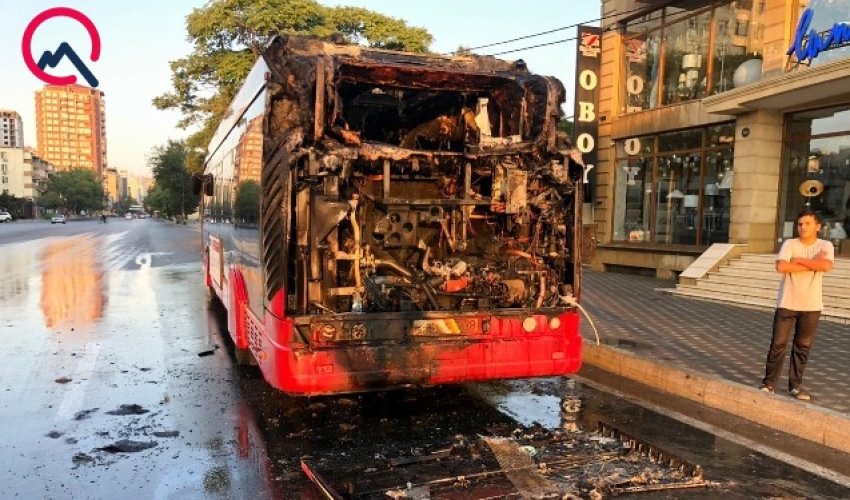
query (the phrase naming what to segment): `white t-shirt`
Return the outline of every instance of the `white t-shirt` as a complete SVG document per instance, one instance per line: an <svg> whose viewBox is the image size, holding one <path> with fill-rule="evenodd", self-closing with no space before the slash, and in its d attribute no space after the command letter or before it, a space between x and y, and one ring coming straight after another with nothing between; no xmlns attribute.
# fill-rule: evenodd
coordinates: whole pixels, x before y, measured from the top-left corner
<svg viewBox="0 0 850 500"><path fill-rule="evenodd" d="M823 272L813 271L801 271L803 272L784 273L780 285L777 300L777 308L783 308L796 311L823 311L822 284ZM823 250L829 260L834 261L834 246L830 241L818 239L811 245L805 246L797 237L784 242L777 256L777 261L782 260L790 262L792 258L803 258L810 259Z"/></svg>

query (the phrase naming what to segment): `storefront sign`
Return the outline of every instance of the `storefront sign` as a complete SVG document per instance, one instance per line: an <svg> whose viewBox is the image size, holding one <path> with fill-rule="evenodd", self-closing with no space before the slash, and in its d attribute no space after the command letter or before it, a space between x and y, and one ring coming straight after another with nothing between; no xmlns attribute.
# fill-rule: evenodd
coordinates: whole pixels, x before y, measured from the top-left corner
<svg viewBox="0 0 850 500"><path fill-rule="evenodd" d="M814 59L822 52L840 47L850 42L850 26L846 23L835 23L828 32L819 33L813 29L809 30L814 13L813 9L807 8L803 13L798 24L793 42L786 55L795 55L798 61L802 62L808 59Z"/></svg>
<svg viewBox="0 0 850 500"><path fill-rule="evenodd" d="M595 175L590 175L597 161L596 140L598 133L598 118L599 82L601 39L601 29L597 27L585 26L578 26L578 39L576 57L576 75L574 121L574 128L576 136L575 145L583 155L585 166L584 177L585 189L584 198L586 202L592 200L595 184Z"/></svg>
<svg viewBox="0 0 850 500"><path fill-rule="evenodd" d="M623 146L626 154L630 156L634 156L639 154L641 149L641 143L639 138L630 138L625 141ZM627 185L635 185L637 176L640 172L640 168L635 166L622 166L623 169L627 176Z"/></svg>

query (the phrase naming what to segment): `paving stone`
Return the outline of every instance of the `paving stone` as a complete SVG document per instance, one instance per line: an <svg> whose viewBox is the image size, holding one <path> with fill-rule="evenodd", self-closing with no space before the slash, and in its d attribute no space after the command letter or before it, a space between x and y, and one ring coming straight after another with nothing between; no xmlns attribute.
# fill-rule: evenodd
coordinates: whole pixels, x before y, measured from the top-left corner
<svg viewBox="0 0 850 500"><path fill-rule="evenodd" d="M678 368L695 370L734 382L755 387L759 385L763 376L764 365L771 338L773 312L685 298L658 293L655 288L673 288L675 282L635 275L596 272L585 269L583 273L581 303L594 320L603 343L613 345L645 358L667 363ZM850 383L845 373L847 354L850 349L850 326L822 320L809 359L803 383L814 397L810 403L850 414ZM582 334L589 342L595 339L587 321L582 321ZM777 388L784 388L787 383L789 344L783 375Z"/></svg>

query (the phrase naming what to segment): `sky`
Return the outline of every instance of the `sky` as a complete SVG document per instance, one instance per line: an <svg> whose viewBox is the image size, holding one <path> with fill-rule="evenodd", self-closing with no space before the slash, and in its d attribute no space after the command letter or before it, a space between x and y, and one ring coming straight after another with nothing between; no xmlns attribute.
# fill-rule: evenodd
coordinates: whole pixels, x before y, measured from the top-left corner
<svg viewBox="0 0 850 500"><path fill-rule="evenodd" d="M84 28L71 20L53 19L43 23L34 36L32 51L36 60L44 50L53 50L63 41L67 41L83 59L100 83L98 88L105 93L108 166L140 175L149 175L148 162L152 149L172 139L182 139L190 133L175 126L180 118L178 111L159 111L150 103L154 97L171 90L169 62L189 54L191 47L185 35L185 18L192 10L205 4L202 0L89 1L69 0L0 0L0 109L16 110L23 118L25 145L36 147L34 91L45 85L28 71L21 54L21 38L29 21L45 9L62 6L76 9L87 15L99 29L102 47L98 62L87 60L92 45ZM531 0L524 2L486 2L478 0L438 0L418 1L380 0L319 1L328 6L349 5L362 7L405 20L408 24L425 28L433 35L432 52L449 52L461 46L473 47L580 23L599 25L600 1ZM572 110L576 42L570 42L501 55L505 59L524 59L531 71L560 78L567 89L567 109ZM570 28L542 36L475 52L485 54L575 37L576 29ZM55 75L78 74L70 63L64 62L49 72ZM86 81L78 76L78 84Z"/></svg>

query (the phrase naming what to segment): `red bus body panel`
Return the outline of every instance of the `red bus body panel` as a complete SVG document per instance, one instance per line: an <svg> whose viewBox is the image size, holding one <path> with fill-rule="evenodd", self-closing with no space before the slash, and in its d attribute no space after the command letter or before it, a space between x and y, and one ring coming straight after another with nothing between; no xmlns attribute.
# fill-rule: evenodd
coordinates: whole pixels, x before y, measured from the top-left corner
<svg viewBox="0 0 850 500"><path fill-rule="evenodd" d="M491 321L491 331L486 335L449 338L412 339L402 343L386 342L340 343L318 348L293 341L294 322L266 314L264 333L251 348L266 379L272 386L290 394L311 395L356 392L407 386L427 386L499 379L562 375L576 373L581 365L582 339L578 333L578 315L574 311L560 315L561 326L554 330L545 327L527 334L522 328L523 317ZM538 315L538 324L546 324L546 316Z"/></svg>

